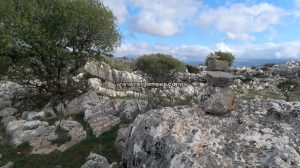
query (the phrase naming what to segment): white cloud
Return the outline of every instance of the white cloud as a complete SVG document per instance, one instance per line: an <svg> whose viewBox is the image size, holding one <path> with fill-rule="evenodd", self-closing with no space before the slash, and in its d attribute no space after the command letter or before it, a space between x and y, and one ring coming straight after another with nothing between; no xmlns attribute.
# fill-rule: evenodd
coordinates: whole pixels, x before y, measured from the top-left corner
<svg viewBox="0 0 300 168"><path fill-rule="evenodd" d="M125 18L128 13L127 4L127 0L102 0L103 4L111 9L116 17L117 17L119 23L123 23L125 22Z"/></svg>
<svg viewBox="0 0 300 168"><path fill-rule="evenodd" d="M133 44L124 44L117 49L115 53L116 56L140 56L144 54L157 53L162 53L169 54L183 61L188 62L199 62L203 61L208 54L215 51L220 51L231 52L239 59L272 59L285 58L300 59L300 41L292 41L294 42L276 43L255 44L237 45L228 45L224 43L219 43L212 47L209 47L201 45L180 45L176 46L166 45L150 45L144 42Z"/></svg>
<svg viewBox="0 0 300 168"><path fill-rule="evenodd" d="M220 31L225 32L228 38L233 40L237 39L244 40L253 40L256 38L250 33L262 32L267 30L273 25L280 23L281 16L283 15L283 10L277 7L267 3L261 3L250 6L246 6L245 4L233 4L229 6L221 7L216 9L208 8L203 11L199 18L199 25L202 27L211 27L215 28Z"/></svg>
<svg viewBox="0 0 300 168"><path fill-rule="evenodd" d="M138 13L135 14L134 18L131 23L131 27L135 30L139 32L146 33L153 35L160 36L171 36L180 33L186 24L190 21L196 16L197 10L201 7L201 3L196 0L184 0L186 1L178 0L169 0L165 1L161 0L131 0L131 6L138 8Z"/></svg>

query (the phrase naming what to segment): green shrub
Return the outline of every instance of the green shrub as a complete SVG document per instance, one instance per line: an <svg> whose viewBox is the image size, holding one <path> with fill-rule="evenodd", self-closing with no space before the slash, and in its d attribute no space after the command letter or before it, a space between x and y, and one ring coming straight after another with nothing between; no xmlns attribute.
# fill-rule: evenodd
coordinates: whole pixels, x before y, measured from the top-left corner
<svg viewBox="0 0 300 168"><path fill-rule="evenodd" d="M298 86L299 88L299 84L298 82L294 80L288 79L289 80L285 80L279 83L277 86L280 90L280 91L286 99L286 101L289 101L290 99L291 94L297 89Z"/></svg>
<svg viewBox="0 0 300 168"><path fill-rule="evenodd" d="M235 59L235 57L232 53L228 52L224 52L218 51L213 53L212 53L208 56L207 57L205 61L205 64L207 67L208 61L209 56L214 55L216 55L220 57L220 58L217 59L222 60L228 61L229 65L229 66L233 66L232 65Z"/></svg>
<svg viewBox="0 0 300 168"><path fill-rule="evenodd" d="M186 67L185 67L183 63L169 55L163 54L157 53L159 54L153 54L141 56L141 57L137 59L136 64L137 69L149 75L150 79L150 81L157 82L165 82L173 80L172 75L175 72L184 71Z"/></svg>
<svg viewBox="0 0 300 168"><path fill-rule="evenodd" d="M200 71L200 69L194 66L187 64L186 67L189 73L199 73Z"/></svg>

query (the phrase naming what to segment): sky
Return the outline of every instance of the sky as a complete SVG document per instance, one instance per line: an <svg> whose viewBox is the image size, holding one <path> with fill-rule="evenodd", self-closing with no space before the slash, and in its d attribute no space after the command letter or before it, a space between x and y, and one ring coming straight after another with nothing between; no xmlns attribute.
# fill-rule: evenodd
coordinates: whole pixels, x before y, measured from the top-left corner
<svg viewBox="0 0 300 168"><path fill-rule="evenodd" d="M300 59L300 0L246 0L242 1L238 0L139 0L103 0L104 5L110 8L116 16L118 28L122 35L122 43L114 52L114 56L140 56L144 54L157 53L162 53L169 54L185 62L202 61L210 53L216 51L232 52L238 59Z"/></svg>

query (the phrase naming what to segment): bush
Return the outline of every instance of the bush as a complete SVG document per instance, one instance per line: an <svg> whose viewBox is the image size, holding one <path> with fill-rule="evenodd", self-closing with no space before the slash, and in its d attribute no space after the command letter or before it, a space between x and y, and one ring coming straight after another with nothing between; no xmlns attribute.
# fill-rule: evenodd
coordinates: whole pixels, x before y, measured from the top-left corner
<svg viewBox="0 0 300 168"><path fill-rule="evenodd" d="M189 73L199 73L200 71L200 69L194 66L187 64L186 67Z"/></svg>
<svg viewBox="0 0 300 168"><path fill-rule="evenodd" d="M136 64L137 69L149 75L150 81L157 82L167 82L173 80L174 75L173 77L172 75L176 72L180 72L184 71L186 67L185 67L183 63L169 55L163 54L152 54L148 55L144 55L137 59Z"/></svg>
<svg viewBox="0 0 300 168"><path fill-rule="evenodd" d="M214 55L216 55L220 57L220 58L217 59L222 60L228 61L229 65L229 66L233 66L232 65L235 59L235 57L232 53L228 52L223 52L220 51L212 53L208 56L207 57L205 61L205 64L207 67L208 61L209 56Z"/></svg>
<svg viewBox="0 0 300 168"><path fill-rule="evenodd" d="M296 81L289 79L287 80L285 80L279 83L277 86L280 90L280 91L286 99L287 103L290 99L291 94L295 91L298 86L299 88L299 83Z"/></svg>

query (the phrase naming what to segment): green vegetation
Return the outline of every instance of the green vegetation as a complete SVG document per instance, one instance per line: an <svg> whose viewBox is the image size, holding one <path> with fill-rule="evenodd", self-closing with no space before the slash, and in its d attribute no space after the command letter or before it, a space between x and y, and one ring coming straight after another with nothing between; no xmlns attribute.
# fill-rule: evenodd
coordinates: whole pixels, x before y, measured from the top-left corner
<svg viewBox="0 0 300 168"><path fill-rule="evenodd" d="M1 38L0 43L0 67L1 72L0 77L5 75L8 79L20 84L37 89L43 96L49 98L47 102L51 101L53 110L58 113L60 120L63 115L56 110L55 106L81 94L87 90L87 85L82 82L78 82L74 81L73 77L80 67L82 67L86 61L87 57L111 53L120 43L120 35L116 27L116 19L111 10L109 9L100 2L93 0L9 0L0 0L0 34Z"/></svg>
<svg viewBox="0 0 300 168"><path fill-rule="evenodd" d="M220 58L217 59L222 60L228 61L229 65L229 66L233 66L232 65L235 59L235 57L232 53L228 52L224 52L218 51L213 53L212 53L207 57L205 61L205 65L207 65L208 61L208 57L212 55L216 55L220 57Z"/></svg>
<svg viewBox="0 0 300 168"><path fill-rule="evenodd" d="M141 56L141 57L137 59L136 64L137 69L149 75L150 78L149 81L158 82L165 82L172 81L174 76L172 76L175 72L184 71L186 67L185 67L183 63L169 55L163 54L158 54L160 53L156 54L153 54Z"/></svg>
<svg viewBox="0 0 300 168"><path fill-rule="evenodd" d="M43 155L27 155L25 151L29 148L24 145L17 148L16 149L6 144L4 145L0 145L0 153L3 154L3 158L0 161L0 166L5 164L10 161L15 163L16 168L52 168L58 166L65 168L78 168L86 162L86 158L92 150L95 153L105 156L109 162L120 161L120 157L117 152L113 145L118 131L119 126L115 127L111 130L104 133L98 138L92 135L91 130L86 122L83 121L83 114L73 115L72 117L83 125L88 134L86 139L75 145L63 152L53 152L49 154ZM0 134L1 135L2 130Z"/></svg>
<svg viewBox="0 0 300 168"><path fill-rule="evenodd" d="M285 80L279 83L277 86L284 97L285 97L286 101L290 101L291 94L296 91L296 89L300 86L299 82L294 80L288 79L289 80Z"/></svg>
<svg viewBox="0 0 300 168"><path fill-rule="evenodd" d="M199 73L200 71L200 69L194 66L187 64L186 67L189 73Z"/></svg>
<svg viewBox="0 0 300 168"><path fill-rule="evenodd" d="M0 53L1 57L0 62L1 72L4 71L1 75L5 75L15 82L28 86L36 88L42 93L48 95L54 105L61 103L65 99L71 98L76 96L86 89L84 84L74 81L72 77L75 73L85 62L87 57L108 53L112 52L115 47L119 45L120 41L120 35L116 27L116 19L112 12L100 2L93 0L30 0L0 0L1 7L0 28ZM32 82L37 80L40 82Z"/></svg>

